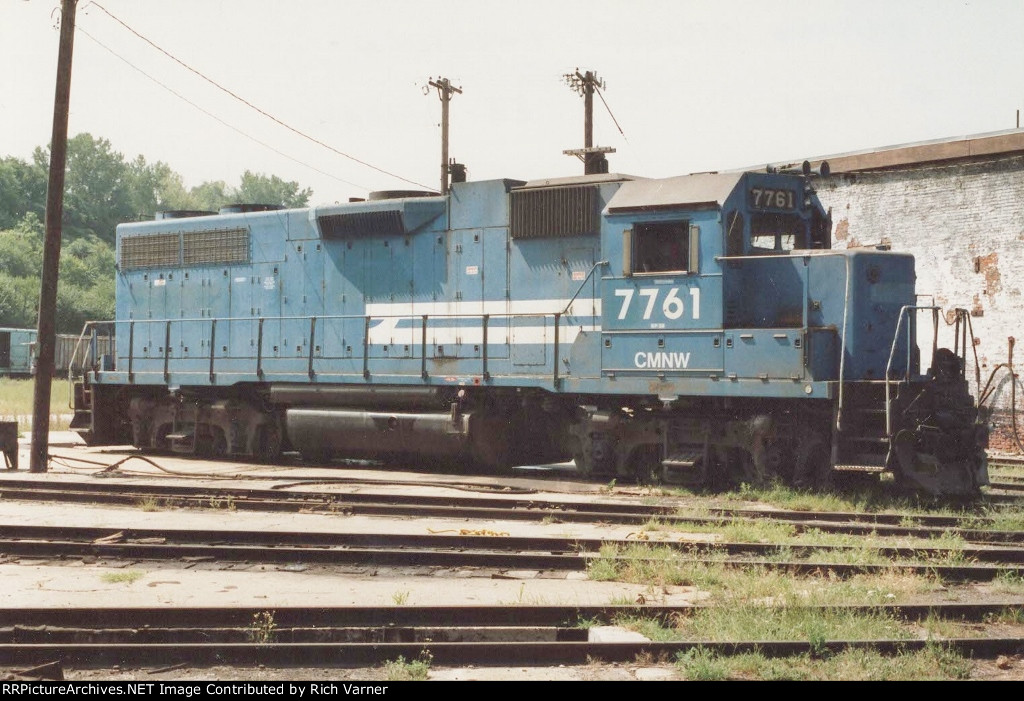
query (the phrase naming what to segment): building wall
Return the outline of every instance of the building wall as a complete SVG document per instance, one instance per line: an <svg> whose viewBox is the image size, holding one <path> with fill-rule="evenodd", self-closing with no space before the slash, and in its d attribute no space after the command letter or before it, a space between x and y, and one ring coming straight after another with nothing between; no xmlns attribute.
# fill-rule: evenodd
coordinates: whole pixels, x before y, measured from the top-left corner
<svg viewBox="0 0 1024 701"><path fill-rule="evenodd" d="M1010 337L1024 340L1024 155L1016 154L928 164L909 164L886 170L840 173L814 181L821 201L832 210L834 248L883 244L915 254L918 294L934 295L934 303L947 310L958 306L970 310L983 391L991 375L990 394L985 403L993 408L992 449L1014 450L1011 378L1008 367ZM1024 387L1019 376L1016 382L1017 425L1020 436L1024 440ZM952 328L940 322L939 346L953 344ZM1024 346L1013 361L1018 377L1024 364ZM921 337L932 338L923 324Z"/></svg>

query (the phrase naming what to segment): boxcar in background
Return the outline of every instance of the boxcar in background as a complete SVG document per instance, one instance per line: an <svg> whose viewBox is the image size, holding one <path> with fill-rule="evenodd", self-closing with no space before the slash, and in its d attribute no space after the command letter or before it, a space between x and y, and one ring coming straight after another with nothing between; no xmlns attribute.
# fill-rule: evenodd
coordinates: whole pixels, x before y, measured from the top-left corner
<svg viewBox="0 0 1024 701"><path fill-rule="evenodd" d="M28 377L34 374L34 360L36 349L37 331L34 329L0 328L0 376L21 377ZM66 377L79 337L73 334L58 334L56 338L54 375L62 377ZM100 353L108 353L109 339L101 336L98 340ZM80 355L88 352L88 347L80 351ZM84 341L83 346L89 346Z"/></svg>

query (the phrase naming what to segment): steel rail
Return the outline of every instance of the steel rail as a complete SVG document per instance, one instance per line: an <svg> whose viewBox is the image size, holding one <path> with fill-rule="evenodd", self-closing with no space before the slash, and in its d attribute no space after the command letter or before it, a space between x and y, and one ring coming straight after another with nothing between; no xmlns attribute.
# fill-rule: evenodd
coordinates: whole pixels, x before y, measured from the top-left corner
<svg viewBox="0 0 1024 701"><path fill-rule="evenodd" d="M1018 637L974 638L799 641L758 640L754 641L731 641L697 640L682 642L497 642L347 643L267 643L159 644L61 643L0 645L0 665L25 665L59 658L64 665L93 667L158 664L188 664L198 666L241 665L341 667L379 664L400 658L415 660L427 652L435 665L478 665L482 666L584 664L598 660L605 662L631 662L641 655L667 659L698 649L724 655L755 653L771 657L784 657L826 652L834 654L853 649L873 650L885 654L897 654L942 647L971 658L992 658L1019 653L1024 647L1024 638Z"/></svg>
<svg viewBox="0 0 1024 701"><path fill-rule="evenodd" d="M682 616L690 616L715 605L582 605L576 606L516 604L512 605L396 606L166 607L126 607L12 608L0 609L1 630L7 635L15 635L24 630L51 629L56 636L63 629L87 630L192 629L251 629L255 616L271 613L278 630L322 626L335 628L381 626L408 627L438 626L439 621L449 626L499 627L518 626L575 627L598 624L613 624L625 616L671 622ZM885 616L906 621L921 621L935 616L945 620L977 622L1002 614L1024 611L1024 598L982 603L953 602L855 605L787 606L760 605L767 612L781 609Z"/></svg>
<svg viewBox="0 0 1024 701"><path fill-rule="evenodd" d="M570 554L497 552L409 548L355 548L266 547L243 545L183 545L156 543L104 543L49 540L0 540L0 555L8 559L29 558L36 564L39 559L101 557L120 560L147 561L224 562L271 563L420 568L488 568L500 571L531 569L550 571L584 571L592 561L600 559L616 564L631 564L639 562L664 563L664 559L620 556L601 557L593 553ZM1024 577L1024 565L947 565L936 563L854 563L819 561L783 561L747 559L702 558L679 553L679 561L710 566L759 568L809 575L826 573L833 576L847 577L863 573L901 572L940 577L943 581L974 582L992 581L1000 576Z"/></svg>
<svg viewBox="0 0 1024 701"><path fill-rule="evenodd" d="M443 497L412 497L404 495L281 492L273 490L235 490L157 486L124 485L127 490L115 493L106 485L90 485L86 488L63 488L53 483L25 486L23 479L0 485L0 496L6 499L84 503L102 503L137 506L143 499L162 498L170 506L217 508L218 501L238 510L298 512L310 510L345 514L528 521L551 520L579 523L609 523L642 525L653 518L669 524L727 525L743 518L761 519L791 525L798 531L814 529L830 533L933 537L946 534L951 530L969 542L996 544L1024 543L1024 531L993 531L974 528L964 529L955 525L911 526L897 524L900 518L942 524L962 522L954 517L909 516L764 510L721 511L733 516L692 516L678 513L678 508L632 505L557 502ZM844 516L856 521L843 522Z"/></svg>
<svg viewBox="0 0 1024 701"><path fill-rule="evenodd" d="M946 562L955 561L1012 564L1024 564L1024 548L996 547L943 548L924 546L818 545L811 543L756 543L655 539L522 536L475 534L447 534L343 533L296 531L181 529L156 529L60 526L32 526L0 523L0 543L23 540L106 541L125 544L227 544L280 548L286 546L308 548L405 548L510 551L541 551L549 553L593 554L608 544L623 547L641 545L670 548L691 554L776 555L784 552L799 557L829 553L857 553L868 551L890 558L932 558Z"/></svg>

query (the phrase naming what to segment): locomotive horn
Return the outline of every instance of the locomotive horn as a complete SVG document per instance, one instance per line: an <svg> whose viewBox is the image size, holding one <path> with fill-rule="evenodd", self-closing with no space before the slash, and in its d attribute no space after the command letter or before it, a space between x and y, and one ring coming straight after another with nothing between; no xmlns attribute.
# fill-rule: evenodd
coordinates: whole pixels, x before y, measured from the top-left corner
<svg viewBox="0 0 1024 701"><path fill-rule="evenodd" d="M814 176L827 177L830 175L830 167L827 161L822 160L817 170L812 169L810 162L805 160L802 164L801 170L805 177L810 177Z"/></svg>

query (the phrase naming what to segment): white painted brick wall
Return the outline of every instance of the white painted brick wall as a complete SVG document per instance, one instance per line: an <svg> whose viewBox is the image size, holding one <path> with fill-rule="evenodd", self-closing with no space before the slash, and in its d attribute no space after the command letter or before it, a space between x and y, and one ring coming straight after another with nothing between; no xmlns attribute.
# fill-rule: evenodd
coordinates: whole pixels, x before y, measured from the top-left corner
<svg viewBox="0 0 1024 701"><path fill-rule="evenodd" d="M993 449L1011 449L1010 416L1011 380L1007 369L998 367L1008 360L1008 336L1020 340L1013 363L1019 377L1024 366L1024 164L1023 155L941 165L924 165L884 171L834 175L814 182L823 205L832 208L834 248L889 243L893 250L912 252L916 257L917 293L934 295L935 303L944 308L962 307L970 310L983 387L995 370L989 402L993 409ZM1017 425L1024 438L1024 387L1017 378ZM940 345L952 346L952 328L940 323ZM922 338L931 334L922 324ZM929 353L922 353L922 362L926 362Z"/></svg>

